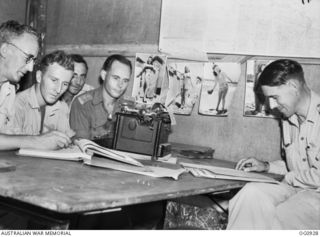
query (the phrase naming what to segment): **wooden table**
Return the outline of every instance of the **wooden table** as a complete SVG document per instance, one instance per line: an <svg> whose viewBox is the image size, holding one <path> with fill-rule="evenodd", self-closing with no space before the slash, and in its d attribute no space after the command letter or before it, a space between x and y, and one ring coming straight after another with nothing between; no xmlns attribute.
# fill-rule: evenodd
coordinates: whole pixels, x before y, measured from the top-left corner
<svg viewBox="0 0 320 237"><path fill-rule="evenodd" d="M182 174L177 181L167 178L156 178L83 165L81 162L54 160L26 157L19 157L13 152L0 152L0 160L4 160L9 161L16 165L16 170L13 171L0 173L0 202L10 208L15 207L33 214L40 213L44 217L58 216L65 221L73 214L104 210L131 205L200 194L211 193L243 187L242 186L246 183L241 181L219 180L196 178L187 173ZM224 167L233 167L235 163L218 160L213 160L209 163ZM64 222L67 228L69 222Z"/></svg>

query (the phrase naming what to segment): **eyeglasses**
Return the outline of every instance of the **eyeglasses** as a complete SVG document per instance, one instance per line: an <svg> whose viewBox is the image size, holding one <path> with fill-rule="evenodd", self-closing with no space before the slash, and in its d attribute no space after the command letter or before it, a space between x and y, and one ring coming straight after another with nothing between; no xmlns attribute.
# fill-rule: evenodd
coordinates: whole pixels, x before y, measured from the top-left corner
<svg viewBox="0 0 320 237"><path fill-rule="evenodd" d="M37 59L36 57L31 54L26 53L26 52L16 45L10 42L5 42L8 44L13 46L25 55L25 63L28 64L32 61L35 63Z"/></svg>

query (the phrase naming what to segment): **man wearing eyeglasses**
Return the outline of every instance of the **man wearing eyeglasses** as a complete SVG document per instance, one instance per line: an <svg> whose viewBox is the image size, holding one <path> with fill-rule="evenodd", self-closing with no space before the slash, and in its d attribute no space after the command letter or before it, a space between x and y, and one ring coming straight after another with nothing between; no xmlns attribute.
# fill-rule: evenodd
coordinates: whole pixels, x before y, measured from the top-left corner
<svg viewBox="0 0 320 237"><path fill-rule="evenodd" d="M38 136L30 136L10 135L4 134L6 130L6 127L14 115L14 110L13 103L15 99L15 86L27 72L32 72L39 49L39 37L36 31L31 27L26 25L22 25L15 21L7 21L0 25L0 150L8 150L20 148L56 149L66 146L71 143L70 138L63 133L55 131Z"/></svg>

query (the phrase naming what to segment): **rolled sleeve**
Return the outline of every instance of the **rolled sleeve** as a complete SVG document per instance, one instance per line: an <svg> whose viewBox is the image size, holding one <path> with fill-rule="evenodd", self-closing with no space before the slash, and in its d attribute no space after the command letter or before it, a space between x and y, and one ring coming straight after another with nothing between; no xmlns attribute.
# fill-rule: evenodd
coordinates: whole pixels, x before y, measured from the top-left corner
<svg viewBox="0 0 320 237"><path fill-rule="evenodd" d="M285 162L281 160L275 160L277 161L273 161L269 162L269 171L267 172L272 173L284 175L288 172L287 169Z"/></svg>

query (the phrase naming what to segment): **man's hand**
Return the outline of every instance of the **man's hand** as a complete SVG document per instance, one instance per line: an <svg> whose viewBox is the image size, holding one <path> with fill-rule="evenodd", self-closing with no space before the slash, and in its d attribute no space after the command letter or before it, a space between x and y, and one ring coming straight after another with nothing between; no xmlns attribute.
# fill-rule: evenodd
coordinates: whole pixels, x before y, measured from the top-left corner
<svg viewBox="0 0 320 237"><path fill-rule="evenodd" d="M57 131L50 131L52 132L45 133L38 136L34 136L31 142L30 147L39 149L48 150L55 150L67 147L71 144L71 139L65 134L61 132Z"/></svg>
<svg viewBox="0 0 320 237"><path fill-rule="evenodd" d="M264 162L256 159L252 157L250 158L241 159L237 164L235 168L235 169L240 170L242 170L248 172L252 171L261 172L268 172L269 168L269 164L268 162Z"/></svg>

